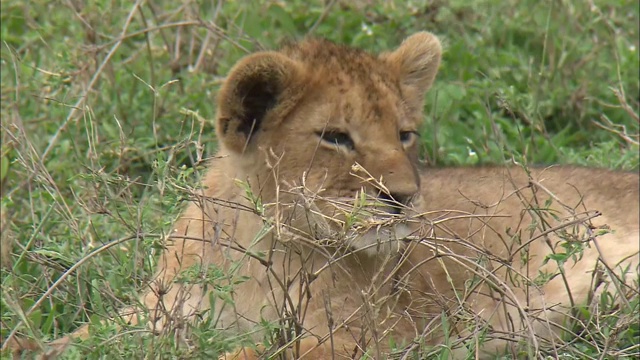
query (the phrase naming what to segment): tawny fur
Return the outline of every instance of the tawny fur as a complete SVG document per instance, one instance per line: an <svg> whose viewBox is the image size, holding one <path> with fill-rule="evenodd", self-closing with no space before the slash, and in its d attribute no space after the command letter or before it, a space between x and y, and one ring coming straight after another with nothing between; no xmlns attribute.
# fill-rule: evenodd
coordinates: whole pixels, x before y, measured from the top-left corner
<svg viewBox="0 0 640 360"><path fill-rule="evenodd" d="M190 205L174 226L158 265L158 271L141 301L149 311L149 326L158 333L212 309L219 327L233 333L250 333L261 320L276 321L288 317L298 322L298 337L281 340L288 358L326 359L359 357L366 351L375 358L383 358L389 353L389 337L406 344L421 336L436 344L442 339L440 314L448 312L460 339L473 334L473 328L487 320L495 330L515 333L514 340L531 338L533 334L550 343L571 302L585 304L593 287L592 276L600 260L601 278L613 277L626 267L638 274L638 175L585 168L559 167L533 169L529 176L518 166L503 168L418 169L417 132L423 123L423 97L433 83L440 62L441 48L436 36L423 32L409 37L397 50L377 56L322 40L307 40L275 52L261 52L246 57L233 68L218 96L217 131L221 146ZM562 251L563 232L575 233L577 241L593 238L577 265L569 259L561 275L538 287L529 282L542 270L552 274L558 271L554 261L541 265L551 251ZM232 292L233 302L209 303L211 285L177 283L176 276L190 268L203 272L214 267L231 274L223 282L237 282ZM409 206L403 214L374 216L374 225L354 235L344 223L359 192L384 201L363 209L371 213L393 209L391 197ZM253 359L276 349L238 349L224 357ZM484 351L504 351L507 340L488 341ZM456 322L462 308L468 310L472 320ZM473 286L473 279L486 279L494 285ZM595 237L606 223L614 233ZM623 282L615 282L622 290L639 291ZM598 210L603 214L586 221L593 213L584 210ZM403 242L404 230L411 229L412 235ZM545 209L547 199L553 199L550 209ZM514 273L522 276L514 285ZM527 262L521 256L528 250Z"/></svg>

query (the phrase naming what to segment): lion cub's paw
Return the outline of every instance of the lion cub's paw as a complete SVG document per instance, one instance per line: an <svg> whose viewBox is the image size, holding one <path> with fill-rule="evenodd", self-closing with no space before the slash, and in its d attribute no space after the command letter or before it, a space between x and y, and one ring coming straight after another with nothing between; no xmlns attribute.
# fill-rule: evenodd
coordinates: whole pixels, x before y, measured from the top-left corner
<svg viewBox="0 0 640 360"><path fill-rule="evenodd" d="M256 360L260 358L259 354L263 352L263 347L259 346L259 349L255 349L243 347L233 352L227 353L219 357L218 360Z"/></svg>
<svg viewBox="0 0 640 360"><path fill-rule="evenodd" d="M293 348L286 348L281 354L287 359L298 359L302 355L306 359L316 359L316 360L328 358L329 359L333 358L333 356L325 354L325 349L321 346L319 346L318 340L313 337L308 337L300 340L298 350L298 356L296 356ZM250 348L240 348L233 352L224 354L217 359L219 360L256 360L262 358L266 350L263 345L258 345L256 349Z"/></svg>

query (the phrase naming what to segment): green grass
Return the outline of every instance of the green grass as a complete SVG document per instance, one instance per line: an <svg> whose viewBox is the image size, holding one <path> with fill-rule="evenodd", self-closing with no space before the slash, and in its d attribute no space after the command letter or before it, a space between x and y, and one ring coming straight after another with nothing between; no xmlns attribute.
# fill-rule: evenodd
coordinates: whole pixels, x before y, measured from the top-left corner
<svg viewBox="0 0 640 360"><path fill-rule="evenodd" d="M163 236L179 213L187 189L194 186L204 160L215 152L214 96L229 67L250 51L277 47L282 40L303 38L307 33L374 51L389 50L414 31L430 30L442 38L445 48L443 63L435 86L428 96L422 140L424 157L432 166L501 163L512 158L532 164L565 163L638 171L640 166L638 142L639 70L639 10L636 1L481 1L271 1L201 2L152 1L137 7L126 1L59 2L6 0L1 3L1 96L2 140L0 172L2 212L2 337L6 337L21 320L26 320L18 332L47 342L89 321L95 322L136 301L136 296L153 269ZM120 341L106 341L114 332L94 336L92 358L104 354L128 359L142 348L154 356L210 357L232 346L204 323L195 327L192 348L177 347L170 337L146 337L144 328ZM88 356L80 346L67 354L69 358ZM581 351L597 357L597 352L586 340ZM82 258L84 264L68 272ZM624 340L610 346L625 347ZM43 297L55 282L56 288Z"/></svg>

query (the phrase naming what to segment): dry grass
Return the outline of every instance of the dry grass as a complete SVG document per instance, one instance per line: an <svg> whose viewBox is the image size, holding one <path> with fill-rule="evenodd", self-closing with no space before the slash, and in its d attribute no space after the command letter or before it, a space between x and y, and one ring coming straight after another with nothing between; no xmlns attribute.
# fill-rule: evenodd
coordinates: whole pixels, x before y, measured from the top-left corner
<svg viewBox="0 0 640 360"><path fill-rule="evenodd" d="M219 201L202 198L194 185L215 147L212 98L229 67L242 55L261 48L272 48L284 38L304 36L307 32L378 51L396 44L404 34L430 27L449 43L440 82L428 102L432 105L423 138L425 156L432 163L454 165L499 162L512 158L538 163L562 162L638 170L638 109L636 4L591 4L597 11L575 4L558 4L556 8L510 2L473 5L374 3L366 10L340 1L284 4L269 1L256 5L241 3L150 2L120 3L64 1L60 3L7 1L2 3L2 173L0 178L2 201L2 339L18 334L43 345L89 322L95 326L94 339L67 352L68 358L110 356L131 358L143 348L153 357L212 357L241 343L254 343L245 337L230 339L215 329L212 315L189 327L189 342L176 341L183 325L165 328L160 336L150 336L147 327L124 327L116 333L111 325L99 326L101 319L117 317L119 310L136 303L138 293L146 289L166 234L186 200ZM496 333L488 330L464 300L485 282L507 303L515 303L508 283L519 281L536 291L542 280L503 264L501 276L479 265L493 258L462 238L455 242L473 252L463 256L447 246L453 239L427 235L412 238L477 275L452 298L433 300L458 304L440 310L424 328L424 336L443 327L452 334L460 328L476 328L469 339L448 337L435 349L419 342L397 345L397 358L445 357L451 348L496 337L530 345L529 350L582 358L632 358L638 355L638 296L624 286L608 269L610 285L593 283L603 290L586 306L575 311L574 322L558 325L574 335L549 343L531 333ZM297 338L304 315L303 307L288 305L279 324L263 324L266 345L284 346ZM539 234L572 234L594 215L568 206L576 216L556 220L532 211ZM295 233L299 242L317 247L317 240L287 227L286 220L270 212L286 204L261 204L256 197L254 211L262 215L266 230L278 231L283 238ZM334 243L349 243L352 232L324 237L322 247L335 263L349 250ZM227 281L230 275L199 269L185 275L185 281ZM289 190L301 196L306 203L322 200L350 210L352 200L322 198L298 188ZM353 211L350 226L373 211L363 201ZM386 299L372 288L364 302L374 308ZM562 200L539 187L537 204ZM445 226L448 219L475 216L453 212L432 225L436 228ZM524 323L530 323L532 315L523 304L515 306ZM522 209L538 208L523 199L533 190L522 188ZM273 286L284 287L288 279L276 278ZM543 27L537 10L522 14L527 9L544 10ZM528 224L520 224L519 230L532 231ZM391 281L388 272L374 275ZM289 274L303 279L315 274ZM364 223L362 230L381 224ZM380 223L400 221L384 217ZM311 217L319 215L311 206ZM486 229L490 233L506 229Z"/></svg>

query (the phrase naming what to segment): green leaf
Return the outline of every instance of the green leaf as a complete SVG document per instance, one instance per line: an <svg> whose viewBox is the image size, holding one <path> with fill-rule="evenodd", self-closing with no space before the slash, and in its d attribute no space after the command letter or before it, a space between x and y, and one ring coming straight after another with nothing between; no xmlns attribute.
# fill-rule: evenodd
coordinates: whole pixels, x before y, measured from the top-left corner
<svg viewBox="0 0 640 360"><path fill-rule="evenodd" d="M278 23L286 33L291 34L296 34L296 27L289 13L286 12L280 5L274 4L268 10L269 17L273 19L278 22Z"/></svg>
<svg viewBox="0 0 640 360"><path fill-rule="evenodd" d="M556 254L551 254L547 255L547 258L551 260L553 260L559 263L560 264L566 262L569 256L569 254L565 253L554 253Z"/></svg>
<svg viewBox="0 0 640 360"><path fill-rule="evenodd" d="M262 33L265 27L260 17L257 12L260 8L255 8L254 11L246 11L245 16L244 22L242 26L244 33L248 36L252 38L258 38L262 37Z"/></svg>
<svg viewBox="0 0 640 360"><path fill-rule="evenodd" d="M2 156L1 158L0 156L0 182L4 181L4 180L8 174L9 168L9 161L7 157L6 156Z"/></svg>
<svg viewBox="0 0 640 360"><path fill-rule="evenodd" d="M42 311L39 309L35 309L29 316L31 323L35 328L39 328L41 327L42 317Z"/></svg>

